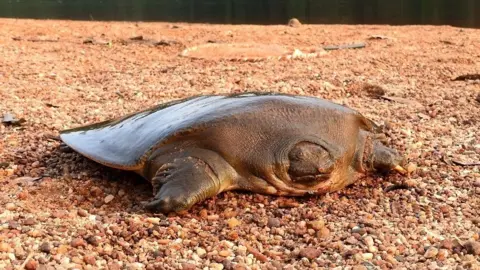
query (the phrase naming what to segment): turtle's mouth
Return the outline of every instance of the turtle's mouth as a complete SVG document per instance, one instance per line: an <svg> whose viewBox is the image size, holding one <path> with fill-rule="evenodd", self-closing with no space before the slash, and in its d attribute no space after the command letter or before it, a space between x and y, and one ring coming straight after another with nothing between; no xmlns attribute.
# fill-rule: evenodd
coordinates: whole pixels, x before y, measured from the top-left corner
<svg viewBox="0 0 480 270"><path fill-rule="evenodd" d="M325 182L329 180L331 176L331 174L318 174L316 175L312 175L295 177L291 177L291 185L301 189L309 189L313 188L321 183Z"/></svg>

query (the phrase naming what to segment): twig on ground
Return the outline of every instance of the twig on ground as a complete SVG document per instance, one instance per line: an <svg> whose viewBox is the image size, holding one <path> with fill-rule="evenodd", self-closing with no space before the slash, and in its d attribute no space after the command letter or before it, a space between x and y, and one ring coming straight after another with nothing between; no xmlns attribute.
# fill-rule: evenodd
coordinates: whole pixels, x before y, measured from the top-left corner
<svg viewBox="0 0 480 270"><path fill-rule="evenodd" d="M458 81L475 80L480 80L480 74L468 74L464 75L461 75L457 77L454 79L452 80L454 81Z"/></svg>
<svg viewBox="0 0 480 270"><path fill-rule="evenodd" d="M404 183L400 183L398 184L393 184L389 186L384 189L384 192L388 192L401 189L408 189L412 188L412 187Z"/></svg>
<svg viewBox="0 0 480 270"><path fill-rule="evenodd" d="M257 259L263 262L267 262L268 261L268 257L261 253L256 249L248 244L249 243L244 242L242 243L247 249L247 251L251 253Z"/></svg>
<svg viewBox="0 0 480 270"><path fill-rule="evenodd" d="M480 166L480 162L475 162L469 163L456 160L452 160L452 164L453 163L457 165L464 166Z"/></svg>
<svg viewBox="0 0 480 270"><path fill-rule="evenodd" d="M366 46L366 44L364 43L359 43L355 44L350 44L338 45L334 45L324 46L323 49L326 50L330 50L347 49L354 49L365 48Z"/></svg>
<svg viewBox="0 0 480 270"><path fill-rule="evenodd" d="M24 269L29 260L33 257L33 253L31 252L30 252L25 260L22 264L18 269L21 270L19 269Z"/></svg>

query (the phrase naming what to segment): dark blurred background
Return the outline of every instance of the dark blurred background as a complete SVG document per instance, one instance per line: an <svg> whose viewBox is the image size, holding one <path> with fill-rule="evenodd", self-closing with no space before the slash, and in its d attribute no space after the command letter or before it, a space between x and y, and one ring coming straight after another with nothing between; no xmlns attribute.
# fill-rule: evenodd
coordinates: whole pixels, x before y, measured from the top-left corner
<svg viewBox="0 0 480 270"><path fill-rule="evenodd" d="M188 22L239 24L285 24L290 18L295 17L304 23L319 24L387 24L395 25L414 24L448 25L479 28L480 24L480 0L0 0L0 17L19 18L53 19L91 20L150 21Z"/></svg>

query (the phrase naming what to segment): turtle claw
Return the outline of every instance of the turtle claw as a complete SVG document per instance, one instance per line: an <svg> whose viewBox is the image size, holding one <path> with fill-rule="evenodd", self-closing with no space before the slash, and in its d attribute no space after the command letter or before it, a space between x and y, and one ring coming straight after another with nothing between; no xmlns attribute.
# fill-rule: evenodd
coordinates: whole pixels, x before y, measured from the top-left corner
<svg viewBox="0 0 480 270"><path fill-rule="evenodd" d="M189 209L189 204L185 201L177 198L173 198L168 197L164 198L154 199L153 201L149 202L144 206L147 211L154 212L166 213L173 212L181 212Z"/></svg>
<svg viewBox="0 0 480 270"><path fill-rule="evenodd" d="M177 212L177 213L182 211L187 210L195 203L194 197L195 191L187 189L182 185L177 183L186 180L182 178L178 179L169 179L170 181L162 185L154 199L145 205L145 209L152 212L160 212L162 213Z"/></svg>

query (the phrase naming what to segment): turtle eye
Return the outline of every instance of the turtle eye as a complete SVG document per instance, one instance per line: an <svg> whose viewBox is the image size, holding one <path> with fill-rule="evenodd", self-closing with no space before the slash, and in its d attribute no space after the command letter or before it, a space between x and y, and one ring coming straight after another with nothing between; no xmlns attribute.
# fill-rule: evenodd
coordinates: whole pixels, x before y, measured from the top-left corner
<svg viewBox="0 0 480 270"><path fill-rule="evenodd" d="M317 144L309 142L300 142L293 147L289 154L289 158L290 164L288 172L292 180L296 182L306 182L317 183L320 181L328 180L330 174L334 168L334 160L325 148Z"/></svg>

